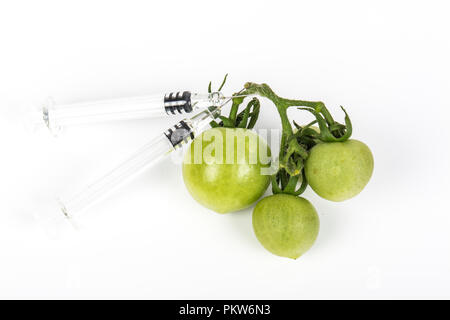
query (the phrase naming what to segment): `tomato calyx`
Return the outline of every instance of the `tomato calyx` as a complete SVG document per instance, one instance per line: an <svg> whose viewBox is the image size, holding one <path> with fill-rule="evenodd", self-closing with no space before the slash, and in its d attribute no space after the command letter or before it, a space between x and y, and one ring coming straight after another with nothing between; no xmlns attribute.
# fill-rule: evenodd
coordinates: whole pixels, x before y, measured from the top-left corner
<svg viewBox="0 0 450 320"><path fill-rule="evenodd" d="M302 107L297 109L308 111L314 115L319 126L320 130L320 134L316 135L318 139L324 142L341 142L345 141L349 139L352 133L352 124L350 119L345 109L341 106L340 106L345 114L345 125L335 121L323 103L320 102L315 108L311 107Z"/></svg>
<svg viewBox="0 0 450 320"><path fill-rule="evenodd" d="M244 85L245 91L241 94L255 94L269 99L274 103L279 113L282 125L282 136L280 145L279 162L279 166L278 170L272 177L272 191L274 194L283 193L297 196L303 193L308 184L305 173L304 164L309 155L309 151L318 143L323 142L340 142L348 140L352 133L352 125L349 116L343 107L341 107L345 114L345 125L336 122L333 118L323 102L319 101L311 101L287 99L278 96L274 92L267 84L258 84L249 82ZM287 109L291 107L297 107L301 110L305 110L311 113L315 116L316 120L303 126L293 122L296 130L294 131L287 115ZM310 127L317 123L319 126L319 132Z"/></svg>
<svg viewBox="0 0 450 320"><path fill-rule="evenodd" d="M255 125L259 116L260 108L260 104L259 100L255 97L250 100L244 110L238 113L239 109L245 98L243 94L236 93L232 95L238 97L233 98L229 116L227 117L223 116L219 116L220 122L212 121L210 123L211 127L240 128L252 129ZM218 90L216 91L220 92L225 84L227 79L228 74L226 74ZM212 93L212 82L210 82L208 86L208 93Z"/></svg>

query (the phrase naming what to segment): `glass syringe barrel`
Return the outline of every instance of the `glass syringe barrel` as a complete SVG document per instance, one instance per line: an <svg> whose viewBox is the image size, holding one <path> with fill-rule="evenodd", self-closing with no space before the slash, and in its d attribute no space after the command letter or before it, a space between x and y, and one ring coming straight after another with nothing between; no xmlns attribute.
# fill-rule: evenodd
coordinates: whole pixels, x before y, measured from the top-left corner
<svg viewBox="0 0 450 320"><path fill-rule="evenodd" d="M127 182L163 157L183 144L189 142L196 134L200 132L214 119L221 113L218 107L210 107L190 119L183 120L167 130L162 134L145 145L124 162L98 180L90 184L83 190L68 197L64 197L59 199L61 210L66 217L70 218L77 214L106 196L112 191Z"/></svg>
<svg viewBox="0 0 450 320"><path fill-rule="evenodd" d="M163 95L157 95L126 98L105 100L58 105L51 98L41 107L41 114L34 118L46 125L54 134L66 126L110 121L125 120L159 117L166 115L189 113L198 108L205 108L212 105L216 106L224 99L222 93L216 92L206 94L192 93L189 91L182 91L178 92L174 92Z"/></svg>

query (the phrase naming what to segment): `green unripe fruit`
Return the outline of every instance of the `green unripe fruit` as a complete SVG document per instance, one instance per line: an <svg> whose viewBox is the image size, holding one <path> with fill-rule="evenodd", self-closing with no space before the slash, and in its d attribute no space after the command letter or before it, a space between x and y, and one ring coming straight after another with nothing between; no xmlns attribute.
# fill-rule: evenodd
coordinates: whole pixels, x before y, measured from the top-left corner
<svg viewBox="0 0 450 320"><path fill-rule="evenodd" d="M207 130L197 137L190 146L185 155L182 168L185 185L193 198L202 205L218 213L227 213L244 209L256 202L265 192L270 182L270 174L264 170L270 168L270 150L266 143L252 130L237 128L224 128L220 127ZM268 158L267 163L263 163L264 154ZM233 137L232 141L229 137Z"/></svg>
<svg viewBox="0 0 450 320"><path fill-rule="evenodd" d="M320 196L328 200L335 201L343 201L353 197L360 193L370 180L374 166L374 160L371 152L367 145L357 140L349 140L342 142L320 143L313 147L307 160L305 166L305 173L309 184L314 191Z"/></svg>
<svg viewBox="0 0 450 320"><path fill-rule="evenodd" d="M303 198L285 194L276 194L263 199L255 206L252 218L253 228L256 236L259 241L267 250L276 255L289 258L296 259L306 252L314 243L317 237L319 230L319 218L315 209L308 200Z"/></svg>

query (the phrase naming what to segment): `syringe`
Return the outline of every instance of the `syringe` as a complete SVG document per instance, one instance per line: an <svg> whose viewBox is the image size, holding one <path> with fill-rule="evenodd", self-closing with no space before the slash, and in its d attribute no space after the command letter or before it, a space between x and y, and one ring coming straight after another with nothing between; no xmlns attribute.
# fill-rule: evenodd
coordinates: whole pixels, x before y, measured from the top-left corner
<svg viewBox="0 0 450 320"><path fill-rule="evenodd" d="M219 106L211 106L205 109L191 118L182 120L172 127L168 129L163 133L146 144L125 161L114 169L86 187L81 191L68 196L58 199L60 212L58 213L62 217L71 218L105 197L112 191L121 186L168 154L191 140L208 126L211 121L219 117L221 108L233 98L230 98Z"/></svg>
<svg viewBox="0 0 450 320"><path fill-rule="evenodd" d="M76 103L57 105L51 97L29 116L29 124L32 128L41 127L47 127L52 133L56 135L66 126L76 125L121 120L126 120L157 117L162 117L165 115L171 115L189 113L197 109L206 108L210 106L218 106L224 103L228 98L218 91L206 94L198 93L193 93L189 91L181 91L179 92L174 92L163 95L157 95L104 100Z"/></svg>

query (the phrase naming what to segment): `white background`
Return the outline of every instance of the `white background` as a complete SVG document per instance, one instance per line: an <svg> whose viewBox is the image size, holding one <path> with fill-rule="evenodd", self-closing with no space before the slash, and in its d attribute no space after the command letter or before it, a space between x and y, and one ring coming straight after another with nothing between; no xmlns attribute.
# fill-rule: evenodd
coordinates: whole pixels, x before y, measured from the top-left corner
<svg viewBox="0 0 450 320"><path fill-rule="evenodd" d="M1 1L0 11L0 298L421 298L450 298L449 121L450 58L448 5L443 1L84 1ZM343 118L338 105L345 105L354 123L354 137L370 145L376 161L373 178L361 195L344 203L331 203L316 196L309 188L305 194L321 215L321 231L315 246L297 261L271 256L257 241L251 228L251 209L228 215L218 215L198 205L188 194L182 180L180 166L169 161L157 165L88 211L80 223L80 231L51 238L39 228L32 216L55 196L78 187L112 167L177 119L146 120L73 128L57 139L43 132L34 135L22 130L21 109L38 104L51 94L60 103L148 94L184 89L204 92L210 79L217 84L227 72L231 75L224 92L238 91L246 81L267 82L281 96L324 101L339 120ZM259 128L279 128L279 120L273 106L264 100ZM291 115L300 121L306 115L292 111Z"/></svg>

